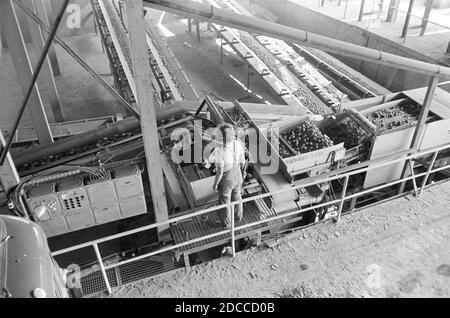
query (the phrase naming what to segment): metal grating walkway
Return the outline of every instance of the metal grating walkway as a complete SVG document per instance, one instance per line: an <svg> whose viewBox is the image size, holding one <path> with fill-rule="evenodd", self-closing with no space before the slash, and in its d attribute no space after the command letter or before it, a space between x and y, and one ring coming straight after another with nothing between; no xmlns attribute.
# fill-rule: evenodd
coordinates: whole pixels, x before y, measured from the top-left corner
<svg viewBox="0 0 450 318"><path fill-rule="evenodd" d="M176 245L191 240L222 231L223 227L215 222L220 220L218 215L220 211L215 211L207 214L208 218L204 221L199 217L195 217L187 221L176 224L171 226L171 232ZM244 212L242 221L235 224L239 226L267 219L276 216L275 212L267 206L263 200L258 199L254 201L244 203ZM187 245L179 248L179 252L183 252L188 251L193 252L194 249L208 248L212 245L219 245L229 240L230 240L230 234L224 234L219 236L218 236ZM246 233L248 233L280 223L280 221L277 220L273 221L269 221L247 228L236 231L236 238L244 237Z"/></svg>
<svg viewBox="0 0 450 318"><path fill-rule="evenodd" d="M153 260L149 258L144 258L144 259L121 265L115 268L111 268L106 270L108 278L111 288L120 287L121 285L129 283L154 276L180 268L185 267L179 262L169 264ZM100 270L98 270L81 277L82 295L85 296L101 293L107 290L106 285Z"/></svg>

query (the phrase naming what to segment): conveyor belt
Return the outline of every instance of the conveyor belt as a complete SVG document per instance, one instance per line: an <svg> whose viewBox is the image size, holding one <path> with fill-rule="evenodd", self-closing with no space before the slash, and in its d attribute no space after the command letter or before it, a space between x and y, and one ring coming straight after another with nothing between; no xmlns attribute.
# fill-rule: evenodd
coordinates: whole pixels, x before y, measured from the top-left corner
<svg viewBox="0 0 450 318"><path fill-rule="evenodd" d="M175 244L179 244L191 240L222 231L223 227L215 223L220 220L218 215L219 211L207 213L208 217L206 221L202 221L200 217L195 217L188 221L176 224L171 226L171 231ZM242 221L236 224L236 226L240 226L254 222L270 218L276 216L276 214L273 210L268 208L264 201L260 200L255 200L257 201L244 203L244 216ZM225 234L184 246L179 249L180 252L193 251L200 248L203 249L223 244L230 240L230 234ZM277 220L273 221L269 221L251 227L236 231L236 238L240 238L246 236L246 234L278 224L280 221Z"/></svg>

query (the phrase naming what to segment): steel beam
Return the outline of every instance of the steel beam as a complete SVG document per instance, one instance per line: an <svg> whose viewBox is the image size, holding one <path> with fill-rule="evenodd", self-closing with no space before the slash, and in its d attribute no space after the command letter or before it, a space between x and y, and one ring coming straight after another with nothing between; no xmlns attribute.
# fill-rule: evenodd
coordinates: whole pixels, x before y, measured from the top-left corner
<svg viewBox="0 0 450 318"><path fill-rule="evenodd" d="M419 116L417 126L412 139L411 148L414 149L418 149L421 139L423 133L425 129L425 124L428 117L429 112L431 105L439 79L435 76L430 79L428 87L421 110Z"/></svg>
<svg viewBox="0 0 450 318"><path fill-rule="evenodd" d="M246 16L243 20L242 15L194 2L181 0L177 1L171 0L144 0L145 6L165 11L169 11L182 16L198 19L211 23L215 23L250 32L268 36L286 41L317 48L325 51L344 56L368 61L379 64L406 70L414 72L445 77L450 77L450 68L434 64L424 62L368 48L323 36L283 25L260 19Z"/></svg>
<svg viewBox="0 0 450 318"><path fill-rule="evenodd" d="M409 28L410 21L412 9L414 5L414 0L410 0L408 9L404 24L401 36L401 38L405 38L407 37L407 33Z"/></svg>
<svg viewBox="0 0 450 318"><path fill-rule="evenodd" d="M142 0L130 0L126 2L126 9L133 67L137 93L136 97L140 110L142 132L147 165L147 171L149 179L153 204L153 209L156 223L168 220L168 211L161 163L159 142L156 119L156 113L155 106L157 105L152 87L152 73L150 69L149 61L148 48L146 42L146 34ZM168 227L157 228L159 233Z"/></svg>
<svg viewBox="0 0 450 318"><path fill-rule="evenodd" d="M33 77L33 70L22 34L19 24L15 9L11 0L0 0L1 23L2 29L4 29L6 40L15 69L23 92L27 92L28 88ZM47 117L45 113L44 106L37 85L35 84L30 96L28 103L29 109L39 140L40 144L48 144L53 142L52 136Z"/></svg>
<svg viewBox="0 0 450 318"><path fill-rule="evenodd" d="M43 66L38 78L43 82L46 88L47 95L49 102L50 106L52 110L55 122L63 122L64 118L57 90L51 63L49 55L47 55ZM44 45L44 33L39 25L36 26L32 19L28 17L29 24L30 28L30 32L34 46L37 57L43 51ZM27 0L27 5L39 16L38 8L37 4L41 1L32 0ZM50 48L54 46L51 44Z"/></svg>
<svg viewBox="0 0 450 318"><path fill-rule="evenodd" d="M42 19L48 25L52 25L55 21L53 16L53 12L48 12L49 9L51 10L51 7L49 8L47 6L45 3L49 0L34 0L38 17ZM61 70L59 66L58 58L56 54L55 46L52 44L48 51L48 57L52 66L53 76L57 76L61 75ZM43 35L44 41L47 40L47 33L44 32Z"/></svg>
<svg viewBox="0 0 450 318"><path fill-rule="evenodd" d="M358 21L362 21L363 16L364 16L365 0L361 0L360 10L359 12Z"/></svg>

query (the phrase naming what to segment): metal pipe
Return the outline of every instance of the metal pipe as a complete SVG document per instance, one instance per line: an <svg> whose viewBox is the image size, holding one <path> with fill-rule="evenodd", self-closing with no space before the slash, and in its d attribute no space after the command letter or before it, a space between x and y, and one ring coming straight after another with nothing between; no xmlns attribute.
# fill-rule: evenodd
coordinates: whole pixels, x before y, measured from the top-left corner
<svg viewBox="0 0 450 318"><path fill-rule="evenodd" d="M417 195L418 192L417 185L414 173L414 168L413 164L411 160L408 160L410 170L411 174L414 178L412 179L413 183L414 190L414 194Z"/></svg>
<svg viewBox="0 0 450 318"><path fill-rule="evenodd" d="M412 9L414 4L414 0L410 0L407 14L405 20L401 36L401 38L406 38L409 27L410 20L411 16Z"/></svg>
<svg viewBox="0 0 450 318"><path fill-rule="evenodd" d="M436 151L433 155L432 159L430 163L430 165L427 170L427 172L423 180L422 185L419 192L419 196L421 194L427 182L431 171L434 165L439 152L440 151Z"/></svg>
<svg viewBox="0 0 450 318"><path fill-rule="evenodd" d="M235 237L235 226L234 207L236 206L232 205L231 206L230 208L231 212L231 238L232 256L234 257L236 256L236 252Z"/></svg>
<svg viewBox="0 0 450 318"><path fill-rule="evenodd" d="M36 83L38 76L43 65L46 60L48 51L51 45L56 32L64 14L66 8L70 0L64 0L63 4L52 28L50 32L36 66L30 83L24 98L20 107L19 113L14 123L12 131L6 145L4 147L0 157L0 165L2 165L10 148L12 143L19 124L27 105L28 101Z"/></svg>
<svg viewBox="0 0 450 318"><path fill-rule="evenodd" d="M201 19L208 22L215 23L259 34L263 34L268 36L286 41L314 47L322 50L340 55L368 61L375 63L419 73L450 77L450 68L420 61L384 52L337 40L298 29L263 20L247 16L243 20L241 15L226 10L215 8L211 6L189 1L157 0L144 0L144 6L155 8L159 10L168 11L196 19Z"/></svg>
<svg viewBox="0 0 450 318"><path fill-rule="evenodd" d="M120 102L120 104L128 109L132 112L134 116L139 117L139 109L134 108L113 88L100 76L80 57L66 44L62 38L55 34L54 41L58 44L71 56L79 63L82 68L83 68L96 80L114 97ZM20 1L14 0L14 3L18 6L36 23L41 27L44 32L50 33L50 29L45 22L44 22L36 15L26 6ZM103 40L101 43L103 44Z"/></svg>
<svg viewBox="0 0 450 318"><path fill-rule="evenodd" d="M93 247L95 251L96 256L100 266L101 272L107 288L108 294L111 294L112 292L110 284L107 276L105 267L100 253L97 244L93 244Z"/></svg>
<svg viewBox="0 0 450 318"><path fill-rule="evenodd" d="M339 222L340 220L343 207L346 195L348 184L349 179L349 175L348 174L345 178L342 194L337 217L337 221Z"/></svg>

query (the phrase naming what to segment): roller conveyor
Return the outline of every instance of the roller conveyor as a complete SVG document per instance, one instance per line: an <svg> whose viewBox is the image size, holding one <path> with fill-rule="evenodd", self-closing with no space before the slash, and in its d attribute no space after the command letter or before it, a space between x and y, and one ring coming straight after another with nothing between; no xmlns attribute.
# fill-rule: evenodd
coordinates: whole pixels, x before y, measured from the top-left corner
<svg viewBox="0 0 450 318"><path fill-rule="evenodd" d="M230 45L240 58L248 64L257 74L263 78L277 95L288 105L297 105L301 107L304 107L301 102L283 82L279 80L255 53L242 42L236 31L231 28L218 25L219 24L211 24L214 30L222 35L223 39ZM220 6L213 0L206 0L213 6L220 8Z"/></svg>

